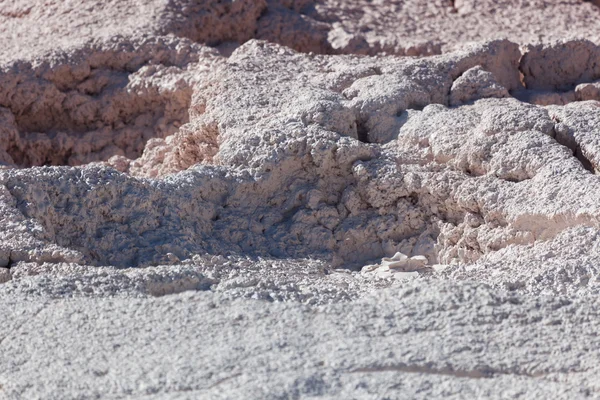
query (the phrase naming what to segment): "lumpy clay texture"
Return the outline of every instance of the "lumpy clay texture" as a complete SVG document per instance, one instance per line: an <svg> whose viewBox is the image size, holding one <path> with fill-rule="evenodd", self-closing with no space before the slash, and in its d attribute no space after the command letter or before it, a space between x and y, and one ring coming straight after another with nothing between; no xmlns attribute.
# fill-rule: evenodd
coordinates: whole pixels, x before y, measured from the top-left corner
<svg viewBox="0 0 600 400"><path fill-rule="evenodd" d="M106 1L0 0L0 318L0 399L199 399L598 398L600 313L600 3L594 1L354 0L114 0Z"/></svg>

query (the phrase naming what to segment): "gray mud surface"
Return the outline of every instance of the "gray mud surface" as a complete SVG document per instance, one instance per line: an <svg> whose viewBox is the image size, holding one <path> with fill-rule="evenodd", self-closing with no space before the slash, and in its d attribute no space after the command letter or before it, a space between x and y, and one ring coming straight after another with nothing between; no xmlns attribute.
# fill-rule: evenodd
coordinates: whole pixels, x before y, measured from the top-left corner
<svg viewBox="0 0 600 400"><path fill-rule="evenodd" d="M599 372L600 285L600 9L595 1L239 0L116 0L104 1L0 0L0 399L275 399L600 398Z"/></svg>

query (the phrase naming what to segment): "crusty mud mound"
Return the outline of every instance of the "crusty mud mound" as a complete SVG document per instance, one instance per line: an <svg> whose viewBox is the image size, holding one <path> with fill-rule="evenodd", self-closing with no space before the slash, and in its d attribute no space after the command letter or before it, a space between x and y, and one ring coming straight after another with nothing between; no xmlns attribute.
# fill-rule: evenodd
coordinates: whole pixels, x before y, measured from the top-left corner
<svg viewBox="0 0 600 400"><path fill-rule="evenodd" d="M187 398L355 398L484 397L576 397L596 394L597 312L600 218L600 40L597 36L600 10L594 2L498 1L202 1L86 2L41 1L0 3L0 161L0 296L5 323L0 337L0 398L101 398ZM35 364L47 362L47 376L32 385Z"/></svg>
<svg viewBox="0 0 600 400"><path fill-rule="evenodd" d="M397 253L426 256L430 263L471 262L511 245L527 245L552 239L558 233L575 226L594 226L597 149L591 126L600 114L594 101L542 107L513 98L563 96L600 77L591 67L600 61L598 49L592 42L574 41L530 49L525 54L511 41L497 41L430 58L365 57L305 55L275 44L251 40L207 73L196 57L182 68L141 59L128 68L157 73L113 72L84 66L77 84L60 82L77 70L70 63L49 67L44 78L29 78L40 85L27 92L17 85L5 112L9 123L5 151L8 167L2 174L6 196L13 199L14 228L4 231L5 260L44 262L50 252L54 261L74 261L96 265L141 266L163 262L168 253L185 260L196 254L241 254L276 257L315 257L332 262L334 266L360 267L364 263ZM18 166L80 164L105 160L80 169L22 169ZM100 81L107 82L97 95L83 93ZM24 93L40 93L27 107ZM24 223L36 224L40 230L18 229ZM207 60L218 56L198 48ZM200 70L197 83L192 78L194 67ZM130 176L149 176L155 180L140 180ZM584 190L574 204L572 194ZM124 61L135 56L121 51ZM571 61L576 54L583 62Z"/></svg>
<svg viewBox="0 0 600 400"><path fill-rule="evenodd" d="M206 56L204 62L209 64L216 55L194 44L169 38L138 40L115 40L108 42L92 43L80 49L51 55L42 64L19 61L5 66L1 74L2 84L2 155L0 161L9 166L27 167L49 165L81 165L104 160L117 155L132 159L140 156L145 145L150 139L168 137L177 131L180 126L188 121L188 112L191 96L191 86L194 80L188 72L190 65L197 65L200 55Z"/></svg>

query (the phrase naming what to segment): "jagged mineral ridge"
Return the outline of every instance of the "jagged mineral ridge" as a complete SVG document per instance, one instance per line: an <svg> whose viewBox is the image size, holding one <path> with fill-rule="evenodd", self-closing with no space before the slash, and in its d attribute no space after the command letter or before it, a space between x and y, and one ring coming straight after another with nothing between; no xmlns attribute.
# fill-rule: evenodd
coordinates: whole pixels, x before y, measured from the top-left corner
<svg viewBox="0 0 600 400"><path fill-rule="evenodd" d="M599 398L600 348L600 10L596 1L352 0L116 0L104 1L0 0L0 399L218 399Z"/></svg>

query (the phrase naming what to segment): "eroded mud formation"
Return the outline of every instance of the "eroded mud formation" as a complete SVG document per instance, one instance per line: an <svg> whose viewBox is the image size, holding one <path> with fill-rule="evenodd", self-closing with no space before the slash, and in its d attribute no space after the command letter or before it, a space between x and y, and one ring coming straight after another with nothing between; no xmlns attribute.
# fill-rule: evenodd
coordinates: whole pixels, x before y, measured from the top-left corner
<svg viewBox="0 0 600 400"><path fill-rule="evenodd" d="M0 341L0 398L211 398L589 398L597 394L600 273L600 22L599 1L493 0L106 0L0 0Z"/></svg>
<svg viewBox="0 0 600 400"><path fill-rule="evenodd" d="M580 40L525 48L506 40L465 46L458 51L427 58L332 56L300 53L280 45L250 39L227 58L185 39L163 38L136 40L124 38L59 55L40 65L21 62L6 66L3 75L3 170L5 228L2 233L3 266L22 262L74 262L94 265L149 266L202 254L231 254L281 258L318 258L351 269L396 253L427 257L430 264L471 263L513 245L525 246L552 240L559 234L575 227L597 227L595 195L598 155L593 127L599 114L594 81L599 78L600 52L594 43ZM539 96L565 96L572 89L574 103L564 106L533 105L521 100ZM78 168L21 168L42 165L82 165Z"/></svg>

